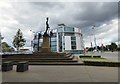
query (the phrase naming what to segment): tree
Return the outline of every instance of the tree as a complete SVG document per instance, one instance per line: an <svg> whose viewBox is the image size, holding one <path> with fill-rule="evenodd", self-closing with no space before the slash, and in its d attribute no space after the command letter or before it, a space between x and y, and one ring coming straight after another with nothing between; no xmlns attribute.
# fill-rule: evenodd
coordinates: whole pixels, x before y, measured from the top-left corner
<svg viewBox="0 0 120 84"><path fill-rule="evenodd" d="M3 39L5 38L3 37L2 36L0 31L0 52L2 52L2 48L1 44Z"/></svg>
<svg viewBox="0 0 120 84"><path fill-rule="evenodd" d="M103 43L100 47L101 52L106 51L108 51L107 46L109 45L104 46Z"/></svg>
<svg viewBox="0 0 120 84"><path fill-rule="evenodd" d="M93 52L94 48L93 47L89 47L91 48L88 48L88 52L89 51Z"/></svg>
<svg viewBox="0 0 120 84"><path fill-rule="evenodd" d="M4 37L3 38L0 31L0 43L1 45L1 40L5 38Z"/></svg>
<svg viewBox="0 0 120 84"><path fill-rule="evenodd" d="M117 46L116 43L111 43L110 48L110 49L112 52L116 50L117 50Z"/></svg>
<svg viewBox="0 0 120 84"><path fill-rule="evenodd" d="M106 45L105 47L105 51L109 51L109 45Z"/></svg>
<svg viewBox="0 0 120 84"><path fill-rule="evenodd" d="M20 29L19 28L15 36L14 37L13 41L13 45L17 50L18 52L19 50L19 48L24 46L26 41L23 37L23 35Z"/></svg>
<svg viewBox="0 0 120 84"><path fill-rule="evenodd" d="M14 48L10 46L5 42L3 42L0 44L2 52L10 52L14 51Z"/></svg>

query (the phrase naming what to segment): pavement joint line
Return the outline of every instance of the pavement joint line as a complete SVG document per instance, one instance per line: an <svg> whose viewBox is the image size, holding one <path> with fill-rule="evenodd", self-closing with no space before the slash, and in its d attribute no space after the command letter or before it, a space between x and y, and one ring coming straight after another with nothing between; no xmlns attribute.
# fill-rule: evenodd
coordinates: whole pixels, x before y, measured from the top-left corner
<svg viewBox="0 0 120 84"><path fill-rule="evenodd" d="M86 66L85 68L88 73L88 77L89 76L92 82L94 82L90 74L89 69L88 71Z"/></svg>

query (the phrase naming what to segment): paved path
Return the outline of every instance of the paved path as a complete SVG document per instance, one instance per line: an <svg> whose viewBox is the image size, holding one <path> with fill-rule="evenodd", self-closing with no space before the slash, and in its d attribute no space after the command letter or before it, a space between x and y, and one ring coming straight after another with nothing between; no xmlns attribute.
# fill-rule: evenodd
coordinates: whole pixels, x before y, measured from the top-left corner
<svg viewBox="0 0 120 84"><path fill-rule="evenodd" d="M116 67L103 67L87 66L34 66L30 65L29 70L30 71L24 72L16 72L15 69L16 71L16 66L14 66L14 70L8 72L4 72L2 73L3 81L4 82L117 82L118 80L118 68Z"/></svg>

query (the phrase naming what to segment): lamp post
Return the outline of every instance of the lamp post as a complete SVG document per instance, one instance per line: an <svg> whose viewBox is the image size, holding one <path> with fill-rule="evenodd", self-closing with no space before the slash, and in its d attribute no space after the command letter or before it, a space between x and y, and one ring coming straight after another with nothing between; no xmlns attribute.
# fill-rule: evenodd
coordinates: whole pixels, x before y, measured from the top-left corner
<svg viewBox="0 0 120 84"><path fill-rule="evenodd" d="M100 38L101 42L101 52L104 52L104 47L103 42L103 38Z"/></svg>
<svg viewBox="0 0 120 84"><path fill-rule="evenodd" d="M93 50L92 49L93 45L92 44L92 35L88 36L90 37L90 43L91 53Z"/></svg>
<svg viewBox="0 0 120 84"><path fill-rule="evenodd" d="M95 45L95 49L97 52L97 47L95 34L95 30L94 29L95 29L95 25L92 27L93 31L94 41Z"/></svg>

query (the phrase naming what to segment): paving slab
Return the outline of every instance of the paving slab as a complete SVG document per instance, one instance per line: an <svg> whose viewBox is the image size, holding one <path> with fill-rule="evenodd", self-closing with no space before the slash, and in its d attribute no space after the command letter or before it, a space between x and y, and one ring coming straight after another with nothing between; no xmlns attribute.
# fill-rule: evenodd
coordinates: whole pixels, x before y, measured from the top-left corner
<svg viewBox="0 0 120 84"><path fill-rule="evenodd" d="M54 65L53 67L53 65L49 66L48 65L44 66L32 65L29 66L29 71L23 72L16 72L16 65L14 65L14 67L12 71L4 72L2 74L3 82L118 82L118 67L104 67L88 66L58 66Z"/></svg>

